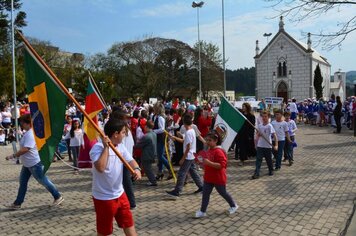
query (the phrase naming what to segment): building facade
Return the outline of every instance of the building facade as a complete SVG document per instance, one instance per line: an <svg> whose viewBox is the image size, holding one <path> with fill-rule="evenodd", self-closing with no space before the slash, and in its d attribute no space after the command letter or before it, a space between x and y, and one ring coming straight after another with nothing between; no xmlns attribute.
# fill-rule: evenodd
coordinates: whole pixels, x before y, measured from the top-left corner
<svg viewBox="0 0 356 236"><path fill-rule="evenodd" d="M330 80L331 66L326 59L311 47L312 43L309 33L307 44L301 43L288 34L284 29L283 17L281 17L279 23L279 31L260 53L259 42L256 40L256 53L255 57L256 79L256 98L261 99L267 97L283 97L285 101L291 98L295 98L298 100L315 97L315 93L313 83L314 71L318 64L319 64L323 78L323 84L324 90L323 94L326 99L330 94Z"/></svg>
<svg viewBox="0 0 356 236"><path fill-rule="evenodd" d="M340 96L342 102L343 101L346 99L346 73L344 72L339 71L334 73L334 78L333 82L330 83L330 95Z"/></svg>

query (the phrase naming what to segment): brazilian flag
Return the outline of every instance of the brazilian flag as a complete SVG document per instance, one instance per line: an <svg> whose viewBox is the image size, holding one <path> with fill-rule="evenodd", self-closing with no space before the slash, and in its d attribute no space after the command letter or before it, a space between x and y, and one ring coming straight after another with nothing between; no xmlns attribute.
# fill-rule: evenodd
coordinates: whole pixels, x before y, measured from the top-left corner
<svg viewBox="0 0 356 236"><path fill-rule="evenodd" d="M25 58L25 70L27 91L34 135L41 161L44 166L44 171L46 172L52 162L55 151L62 137L67 99L66 95L53 78L48 71L48 67L42 64L31 50L31 49L25 46L24 54Z"/></svg>

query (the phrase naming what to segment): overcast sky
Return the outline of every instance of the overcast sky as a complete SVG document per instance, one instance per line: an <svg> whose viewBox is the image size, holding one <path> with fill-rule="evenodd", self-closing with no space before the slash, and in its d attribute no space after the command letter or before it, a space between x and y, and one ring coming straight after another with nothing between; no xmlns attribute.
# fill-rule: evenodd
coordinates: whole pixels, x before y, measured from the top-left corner
<svg viewBox="0 0 356 236"><path fill-rule="evenodd" d="M43 0L25 0L22 8L27 14L28 26L24 29L25 35L49 41L65 51L82 53L90 55L100 52L105 52L113 43L141 39L147 36L154 36L177 39L192 45L197 41L197 11L191 7L192 1L182 0L59 0L55 1ZM225 0L225 29L227 68L232 69L254 66L255 42L258 38L262 50L266 44L266 39L262 35L267 32L275 35L278 31L278 19L270 19L277 14L268 3L262 0ZM339 12L335 11L324 16L298 24L290 22L286 18L285 25L285 30L299 41L307 41L302 35L302 31L316 33L322 30L331 30L335 28L337 23L345 19L349 16L354 16L354 9L349 8ZM217 44L222 49L221 0L206 0L200 11L200 39ZM340 50L336 48L331 51L323 51L320 47L315 48L332 64L332 73L340 68L344 71L356 70L355 56L356 52L356 32L347 38Z"/></svg>

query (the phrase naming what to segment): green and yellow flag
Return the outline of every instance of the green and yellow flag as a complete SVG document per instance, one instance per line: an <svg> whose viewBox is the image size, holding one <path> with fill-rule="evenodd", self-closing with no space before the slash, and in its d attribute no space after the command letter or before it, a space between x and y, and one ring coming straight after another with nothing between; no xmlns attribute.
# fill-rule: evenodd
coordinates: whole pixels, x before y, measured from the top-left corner
<svg viewBox="0 0 356 236"><path fill-rule="evenodd" d="M25 46L24 54L25 58L25 70L27 91L34 134L41 161L43 163L45 172L47 171L51 163L58 144L62 137L67 97L61 88L53 78L46 67L40 62L29 48Z"/></svg>

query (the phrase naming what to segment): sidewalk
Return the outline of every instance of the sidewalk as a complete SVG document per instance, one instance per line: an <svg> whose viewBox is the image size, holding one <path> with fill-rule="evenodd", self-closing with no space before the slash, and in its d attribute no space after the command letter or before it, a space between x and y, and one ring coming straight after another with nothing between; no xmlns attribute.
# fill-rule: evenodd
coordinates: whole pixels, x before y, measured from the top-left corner
<svg viewBox="0 0 356 236"><path fill-rule="evenodd" d="M346 232L345 236L355 236L356 234L356 215L354 210L354 213L354 214L351 220L350 224L347 229ZM354 205L354 209L355 211L356 209L356 198L354 201L355 207Z"/></svg>
<svg viewBox="0 0 356 236"><path fill-rule="evenodd" d="M356 191L356 145L351 131L339 134L332 134L333 129L301 125L297 133L298 146L295 150L295 163L291 168L283 162L282 169L273 176L269 178L265 160L261 172L261 179L251 180L254 169L253 160L247 162L247 166L239 167L231 154L228 166L228 184L227 189L240 206L238 214L226 216L228 205L214 190L212 194L207 218L195 220L191 217L200 208L201 196L192 194L196 189L195 184L187 184L182 195L177 201L165 201L165 190L171 190L174 185L173 181L159 181L159 187L145 187L146 178L135 184L137 208L133 213L139 235L180 236L206 235L210 236L241 235L275 236L280 235L323 235L338 236L343 232L352 213ZM48 173L49 177L62 193L65 199L62 206L55 208L48 207L53 200L48 192L31 178L26 199L20 211L7 211L2 205L13 201L17 193L19 175L21 166L4 160L5 155L11 153L11 146L0 147L0 235L48 235L52 236L63 235L96 235L95 227L95 214L91 197L91 171L85 170L74 176L72 170L60 162L53 163ZM115 224L114 235L123 235L121 230ZM354 220L348 229L351 234L355 225Z"/></svg>

